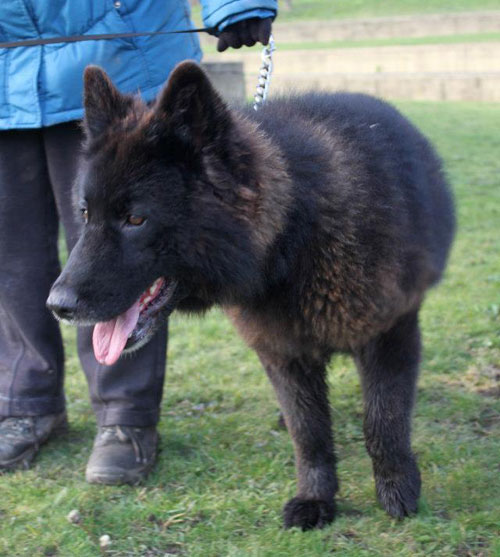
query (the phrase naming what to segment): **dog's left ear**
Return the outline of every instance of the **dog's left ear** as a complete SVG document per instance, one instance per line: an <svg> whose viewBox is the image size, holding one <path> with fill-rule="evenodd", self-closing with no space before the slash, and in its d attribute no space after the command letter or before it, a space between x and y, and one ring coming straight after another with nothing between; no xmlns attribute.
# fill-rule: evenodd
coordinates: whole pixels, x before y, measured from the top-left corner
<svg viewBox="0 0 500 557"><path fill-rule="evenodd" d="M174 69L166 86L159 96L155 106L156 114L167 123L169 129L180 139L198 151L207 143L216 141L224 137L231 121L229 111L220 96L215 90L203 70L194 62L187 61L181 63Z"/></svg>

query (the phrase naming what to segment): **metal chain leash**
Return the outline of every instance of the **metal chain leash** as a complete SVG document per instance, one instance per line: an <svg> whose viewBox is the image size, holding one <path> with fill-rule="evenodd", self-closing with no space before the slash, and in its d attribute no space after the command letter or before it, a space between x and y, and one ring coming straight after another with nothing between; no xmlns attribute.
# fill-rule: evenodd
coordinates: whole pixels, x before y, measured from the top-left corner
<svg viewBox="0 0 500 557"><path fill-rule="evenodd" d="M262 63L259 72L258 82L255 95L254 96L254 102L253 107L255 111L259 110L265 102L268 94L273 67L273 63L272 56L274 51L276 50L272 33L269 39L269 43L264 48L261 55Z"/></svg>

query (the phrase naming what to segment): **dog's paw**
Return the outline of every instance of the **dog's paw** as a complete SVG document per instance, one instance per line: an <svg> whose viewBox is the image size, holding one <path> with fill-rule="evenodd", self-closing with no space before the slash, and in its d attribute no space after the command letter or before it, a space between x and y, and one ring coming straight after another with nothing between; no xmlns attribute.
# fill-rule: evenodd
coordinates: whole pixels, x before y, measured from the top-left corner
<svg viewBox="0 0 500 557"><path fill-rule="evenodd" d="M415 514L417 510L421 486L421 480L419 470L414 462L406 473L387 477L379 475L375 476L377 498L382 506L390 516L400 519Z"/></svg>
<svg viewBox="0 0 500 557"><path fill-rule="evenodd" d="M284 522L285 528L298 527L304 531L315 528L321 528L332 522L335 516L335 501L311 500L296 497L287 502L283 510Z"/></svg>

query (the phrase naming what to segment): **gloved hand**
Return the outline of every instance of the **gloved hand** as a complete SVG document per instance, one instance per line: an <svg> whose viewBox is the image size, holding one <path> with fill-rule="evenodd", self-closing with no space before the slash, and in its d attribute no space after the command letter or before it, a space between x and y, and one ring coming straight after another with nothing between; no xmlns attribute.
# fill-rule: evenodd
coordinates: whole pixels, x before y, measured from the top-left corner
<svg viewBox="0 0 500 557"><path fill-rule="evenodd" d="M243 45L248 46L252 46L260 41L264 46L268 44L271 32L272 18L263 19L259 18L251 18L240 21L228 26L220 33L217 45L217 51L222 52L229 47L235 48L239 48Z"/></svg>

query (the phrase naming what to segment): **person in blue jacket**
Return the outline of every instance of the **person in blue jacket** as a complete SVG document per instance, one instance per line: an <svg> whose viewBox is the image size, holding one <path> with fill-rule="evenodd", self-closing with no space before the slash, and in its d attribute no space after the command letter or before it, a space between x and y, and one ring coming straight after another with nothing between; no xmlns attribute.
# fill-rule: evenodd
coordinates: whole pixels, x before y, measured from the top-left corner
<svg viewBox="0 0 500 557"><path fill-rule="evenodd" d="M89 63L102 66L123 93L139 93L145 101L153 100L175 65L185 59L202 59L196 33L182 33L8 48L0 48L0 469L27 467L43 442L67 423L63 388L63 343L58 325L44 305L50 288L60 270L57 245L59 220L63 224L68 251L76 243L80 225L73 216L71 187L76 172L82 131L79 122L83 115L82 98L82 72ZM154 464L158 444L157 425L165 371L167 327L149 343L130 357L104 369L94 358L89 327L78 330L79 357L87 378L92 405L97 418L98 430L86 472L87 481L98 483L135 483L144 478ZM42 38L84 35L182 30L192 28L188 0L50 0L1 0L0 5L0 43ZM218 35L218 50L267 42L277 9L277 0L202 0L204 24Z"/></svg>

